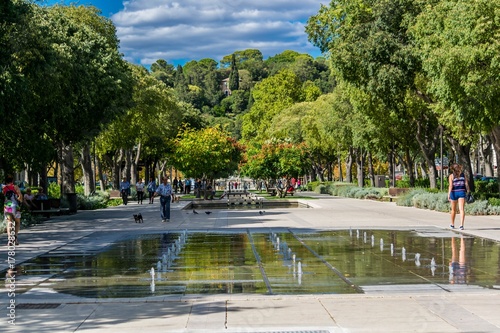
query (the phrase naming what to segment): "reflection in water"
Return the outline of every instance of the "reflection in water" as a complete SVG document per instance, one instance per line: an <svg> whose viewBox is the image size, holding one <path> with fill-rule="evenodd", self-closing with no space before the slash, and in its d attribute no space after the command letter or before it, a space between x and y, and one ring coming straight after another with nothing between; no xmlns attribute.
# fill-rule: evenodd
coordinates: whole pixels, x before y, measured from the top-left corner
<svg viewBox="0 0 500 333"><path fill-rule="evenodd" d="M496 242L477 238L437 237L411 231L363 230L354 229L318 232L296 232L289 230L274 231L270 233L230 232L219 233L201 232L186 232L144 235L118 242L103 252L93 255L55 252L45 254L28 262L17 268L26 280L25 285L16 280L23 291L35 287L34 280L37 288L51 288L58 292L87 297L145 297L153 295L242 293L277 294L353 293L362 292L371 286L384 285L447 284L474 284L485 287L496 285L499 280L500 244ZM380 249L375 244L376 239L380 240ZM389 247L384 250L384 239Z"/></svg>
<svg viewBox="0 0 500 333"><path fill-rule="evenodd" d="M467 271L466 248L465 239L462 237L460 237L460 247L459 252L457 258L457 247L455 237L451 237L451 248L452 254L450 263L449 268L449 278L450 284L467 284Z"/></svg>

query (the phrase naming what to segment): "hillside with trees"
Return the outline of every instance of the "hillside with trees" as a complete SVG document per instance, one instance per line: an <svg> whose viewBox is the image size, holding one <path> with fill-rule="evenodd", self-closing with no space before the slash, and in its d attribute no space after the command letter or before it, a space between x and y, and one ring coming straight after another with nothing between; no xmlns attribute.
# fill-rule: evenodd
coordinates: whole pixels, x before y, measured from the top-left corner
<svg viewBox="0 0 500 333"><path fill-rule="evenodd" d="M388 175L393 183L397 173L405 173L408 186L439 187L441 176L441 144L447 161L457 161L465 166L471 185L475 173L493 176L500 157L499 71L499 0L480 0L472 3L466 0L338 1L323 6L307 23L306 30L310 41L322 50L324 57L315 58L289 49L265 59L259 49L236 50L220 59L202 59L175 66L160 58L148 68L127 63L119 52L115 28L96 8L77 5L42 7L28 1L10 0L0 5L0 13L6 23L1 25L0 54L0 113L10 121L1 123L2 138L0 166L4 174L23 171L21 178L30 184L46 186L48 174L57 178L63 193L74 193L77 180L85 185L85 194L96 191L96 181L108 180L116 188L121 177L126 176L133 183L139 178L172 173L173 167L187 177L214 179L243 173L272 182L280 178L302 177L306 180L335 180L374 185L376 174ZM21 133L30 140L12 140L12 133Z"/></svg>

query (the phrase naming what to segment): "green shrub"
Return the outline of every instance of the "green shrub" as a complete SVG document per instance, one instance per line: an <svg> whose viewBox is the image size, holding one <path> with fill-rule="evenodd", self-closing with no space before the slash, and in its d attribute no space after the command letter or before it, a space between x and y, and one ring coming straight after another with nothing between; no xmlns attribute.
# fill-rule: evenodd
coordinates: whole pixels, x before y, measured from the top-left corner
<svg viewBox="0 0 500 333"><path fill-rule="evenodd" d="M320 184L322 183L319 181L311 181L313 182L308 182L307 185L307 190L310 191L314 191L315 188Z"/></svg>
<svg viewBox="0 0 500 333"><path fill-rule="evenodd" d="M500 206L500 198L490 198L487 200L489 205L492 206Z"/></svg>
<svg viewBox="0 0 500 333"><path fill-rule="evenodd" d="M324 185L322 184L317 186L316 186L314 190L315 193L322 194L328 194L326 189L328 188Z"/></svg>
<svg viewBox="0 0 500 333"><path fill-rule="evenodd" d="M58 182L53 182L49 184L47 191L47 195L51 198L56 198L56 199L61 197L61 195L60 186L56 183Z"/></svg>
<svg viewBox="0 0 500 333"><path fill-rule="evenodd" d="M415 187L428 188L430 187L430 180L428 178L422 179L424 178L417 178L415 181Z"/></svg>
<svg viewBox="0 0 500 333"><path fill-rule="evenodd" d="M326 193L331 194L333 193L335 187L333 183L328 183L324 186L326 186Z"/></svg>
<svg viewBox="0 0 500 333"><path fill-rule="evenodd" d="M330 191L329 193L333 195L344 197L363 199L379 199L386 195L387 195L388 188L377 188L367 187L363 188L347 183L334 183L329 186Z"/></svg>
<svg viewBox="0 0 500 333"><path fill-rule="evenodd" d="M83 210L92 210L105 208L108 206L107 203L109 200L109 195L105 194L101 194L104 192L98 192L94 195L90 196L80 195L82 194L77 194L77 201L78 209Z"/></svg>
<svg viewBox="0 0 500 333"><path fill-rule="evenodd" d="M408 176L406 175L404 175L401 180L396 180L396 187L405 188L409 188L410 186L410 180Z"/></svg>
<svg viewBox="0 0 500 333"><path fill-rule="evenodd" d="M500 215L500 206L494 205L493 206L489 206L488 209L488 215Z"/></svg>
<svg viewBox="0 0 500 333"><path fill-rule="evenodd" d="M474 203L465 205L465 211L466 215L489 215L490 213L490 206L488 205L488 201L484 200L479 200L481 201L475 201Z"/></svg>
<svg viewBox="0 0 500 333"><path fill-rule="evenodd" d="M408 191L399 197L396 203L399 206L411 207L415 205L414 204L413 197L420 194L424 194L426 191L422 189L414 189L409 191Z"/></svg>
<svg viewBox="0 0 500 333"><path fill-rule="evenodd" d="M425 192L416 193L413 197L412 201L414 207L444 212L449 211L450 204L447 199L447 193L431 193L424 191Z"/></svg>

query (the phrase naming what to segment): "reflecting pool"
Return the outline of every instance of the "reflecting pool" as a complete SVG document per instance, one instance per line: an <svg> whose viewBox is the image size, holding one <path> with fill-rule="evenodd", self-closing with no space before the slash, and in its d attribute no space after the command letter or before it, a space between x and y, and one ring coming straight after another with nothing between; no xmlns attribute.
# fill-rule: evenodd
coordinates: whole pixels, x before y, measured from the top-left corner
<svg viewBox="0 0 500 333"><path fill-rule="evenodd" d="M362 293L373 286L392 285L404 286L428 285L446 289L452 284L471 285L488 288L500 285L500 243L484 239L462 236L451 232L429 234L413 231L375 230L345 230L314 232L281 229L267 232L244 230L225 232L189 232L185 231L143 235L117 242L103 252L93 255L84 255L76 253L56 254L48 253L18 267L22 277L31 277L40 282L25 287L25 292L34 286L83 297L101 298L140 297L164 295L248 293L256 294L335 294Z"/></svg>

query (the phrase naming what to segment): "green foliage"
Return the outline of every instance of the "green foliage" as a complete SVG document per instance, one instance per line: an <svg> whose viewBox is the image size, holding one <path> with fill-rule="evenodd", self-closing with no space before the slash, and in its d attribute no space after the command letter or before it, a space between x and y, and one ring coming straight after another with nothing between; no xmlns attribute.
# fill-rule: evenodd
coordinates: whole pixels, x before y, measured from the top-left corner
<svg viewBox="0 0 500 333"><path fill-rule="evenodd" d="M233 58L238 63L238 67L243 66L248 62L257 61L263 62L263 56L260 50L254 49L248 49L241 51L235 51L233 54L224 56L220 62L222 67L227 67L231 65Z"/></svg>
<svg viewBox="0 0 500 333"><path fill-rule="evenodd" d="M406 193L399 198L396 205L434 210L442 212L450 212L450 205L447 192L432 193L425 189L415 189ZM477 197L474 203L465 205L465 213L468 215L500 215L500 207L495 204L500 203L500 200L495 200L491 203L486 200L478 200Z"/></svg>
<svg viewBox="0 0 500 333"><path fill-rule="evenodd" d="M239 89L239 80L240 82L239 76L238 69L236 65L235 55L233 53L231 65L231 70L229 78L229 83L228 81L229 88L231 91L235 91Z"/></svg>
<svg viewBox="0 0 500 333"><path fill-rule="evenodd" d="M266 130L273 118L283 110L293 105L294 103L301 102L303 97L302 84L296 75L292 72L288 70L283 70L277 74L262 81L255 86L252 92L254 102L250 110L243 116L242 135L244 140L261 141L267 139L266 135Z"/></svg>
<svg viewBox="0 0 500 333"><path fill-rule="evenodd" d="M277 141L270 141L258 148L250 148L247 153L246 162L242 167L242 172L252 178L257 179L264 179L272 182L280 178L285 177L289 179L293 177L297 177L302 174L308 164L307 158L308 154L308 149L306 145L302 144L296 144Z"/></svg>
<svg viewBox="0 0 500 333"><path fill-rule="evenodd" d="M494 206L500 206L500 198L490 198L487 200L489 205Z"/></svg>
<svg viewBox="0 0 500 333"><path fill-rule="evenodd" d="M92 210L105 208L109 206L108 204L109 196L109 195L103 192L97 192L96 194L91 196L87 196L80 194L77 195L77 205L79 210Z"/></svg>
<svg viewBox="0 0 500 333"><path fill-rule="evenodd" d="M48 187L47 192L48 196L51 198L55 198L57 199L61 197L61 193L59 184L56 183L58 182L51 182Z"/></svg>
<svg viewBox="0 0 500 333"><path fill-rule="evenodd" d="M415 194L412 199L414 207L419 208L439 211L444 212L449 211L450 203L449 205L448 197L447 193L431 193L424 191L423 193ZM399 200L398 203L399 206Z"/></svg>
<svg viewBox="0 0 500 333"><path fill-rule="evenodd" d="M326 185L328 192L332 195L351 198L362 199L367 199L378 200L387 194L388 189L384 188L376 188L364 187L364 188L348 183L329 183Z"/></svg>
<svg viewBox="0 0 500 333"><path fill-rule="evenodd" d="M441 120L449 130L462 142L470 142L472 130L478 131L483 130L488 132L494 128L498 127L500 90L499 86L492 83L497 81L500 76L500 66L498 66L498 56L500 52L498 37L500 32L499 5L498 1L484 0L471 1L465 0L441 0L432 5L425 6L423 11L417 18L411 30L413 36L416 42L428 80L428 88L434 95L441 106Z"/></svg>
<svg viewBox="0 0 500 333"><path fill-rule="evenodd" d="M227 177L237 170L241 159L244 148L239 144L225 132L217 127L198 130L186 129L179 135L175 145L175 152L172 163L176 168L184 173L187 177L213 179L219 177Z"/></svg>
<svg viewBox="0 0 500 333"><path fill-rule="evenodd" d="M312 181L307 183L307 188L306 186L307 191L313 191L320 183L320 181Z"/></svg>
<svg viewBox="0 0 500 333"><path fill-rule="evenodd" d="M498 194L499 192L498 184L497 182L489 181L475 181L475 191L479 196L493 194Z"/></svg>
<svg viewBox="0 0 500 333"><path fill-rule="evenodd" d="M151 65L151 71L154 77L159 80L163 82L167 87L173 87L175 80L175 68L172 64L168 64L166 60L160 59Z"/></svg>
<svg viewBox="0 0 500 333"><path fill-rule="evenodd" d="M320 194L328 194L327 189L327 187L325 185L321 184L319 185L314 188L314 192Z"/></svg>

